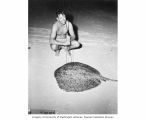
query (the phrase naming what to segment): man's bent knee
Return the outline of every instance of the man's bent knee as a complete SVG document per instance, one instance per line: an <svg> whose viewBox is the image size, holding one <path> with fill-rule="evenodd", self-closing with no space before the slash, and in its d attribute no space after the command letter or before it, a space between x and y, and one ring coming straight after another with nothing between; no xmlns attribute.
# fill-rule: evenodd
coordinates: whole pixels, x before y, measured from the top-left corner
<svg viewBox="0 0 146 120"><path fill-rule="evenodd" d="M79 42L74 40L74 41L71 42L71 46L75 47L73 48L77 48L81 45L80 44Z"/></svg>
<svg viewBox="0 0 146 120"><path fill-rule="evenodd" d="M52 44L50 44L51 49L54 51L58 50L58 45Z"/></svg>

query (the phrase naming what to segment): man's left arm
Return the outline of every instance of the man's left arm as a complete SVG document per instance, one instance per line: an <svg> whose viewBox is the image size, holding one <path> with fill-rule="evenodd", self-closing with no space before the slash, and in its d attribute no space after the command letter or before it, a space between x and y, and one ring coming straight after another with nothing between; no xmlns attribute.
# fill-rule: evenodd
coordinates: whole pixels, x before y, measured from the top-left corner
<svg viewBox="0 0 146 120"><path fill-rule="evenodd" d="M69 22L69 31L71 38L71 40L74 40L75 39L75 35L72 24Z"/></svg>

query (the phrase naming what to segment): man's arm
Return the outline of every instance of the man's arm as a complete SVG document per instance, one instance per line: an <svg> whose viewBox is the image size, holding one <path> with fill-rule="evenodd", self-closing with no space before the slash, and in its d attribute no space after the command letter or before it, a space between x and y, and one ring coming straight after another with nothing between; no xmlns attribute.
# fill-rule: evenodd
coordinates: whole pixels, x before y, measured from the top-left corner
<svg viewBox="0 0 146 120"><path fill-rule="evenodd" d="M55 42L56 36L57 28L56 24L53 24L50 37L50 44L54 44Z"/></svg>
<svg viewBox="0 0 146 120"><path fill-rule="evenodd" d="M75 36L72 24L69 22L69 32L71 36L71 40L74 40L75 38Z"/></svg>

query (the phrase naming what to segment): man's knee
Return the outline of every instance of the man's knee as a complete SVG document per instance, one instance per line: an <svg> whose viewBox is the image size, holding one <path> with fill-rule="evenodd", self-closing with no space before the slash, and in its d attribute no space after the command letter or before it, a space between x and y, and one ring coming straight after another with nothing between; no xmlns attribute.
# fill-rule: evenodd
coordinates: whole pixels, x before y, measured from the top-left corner
<svg viewBox="0 0 146 120"><path fill-rule="evenodd" d="M50 44L51 49L54 51L58 50L58 46L54 44Z"/></svg>
<svg viewBox="0 0 146 120"><path fill-rule="evenodd" d="M73 47L78 48L80 45L81 44L77 41L72 41L71 44Z"/></svg>

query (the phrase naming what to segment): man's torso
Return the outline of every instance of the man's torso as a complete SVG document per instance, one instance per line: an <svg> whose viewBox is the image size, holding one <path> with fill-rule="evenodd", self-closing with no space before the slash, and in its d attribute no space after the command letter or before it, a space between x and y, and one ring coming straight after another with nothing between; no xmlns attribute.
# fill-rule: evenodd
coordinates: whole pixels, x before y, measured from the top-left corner
<svg viewBox="0 0 146 120"><path fill-rule="evenodd" d="M68 35L68 22L67 20L65 25L61 25L61 24L57 22L55 23L57 28L56 35L56 40L58 43L58 44L62 45L60 44L65 45L69 45L70 43L70 37Z"/></svg>
<svg viewBox="0 0 146 120"><path fill-rule="evenodd" d="M68 22L67 20L65 25L62 25L57 22L56 23L57 29L56 36L56 40L57 38L60 39L65 39L68 33L68 25L67 27Z"/></svg>

